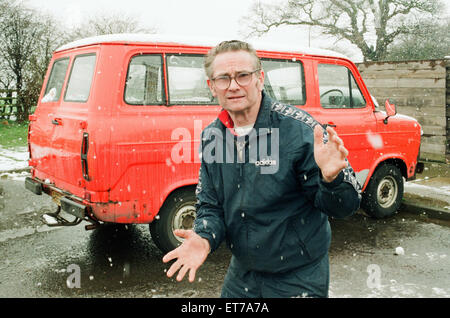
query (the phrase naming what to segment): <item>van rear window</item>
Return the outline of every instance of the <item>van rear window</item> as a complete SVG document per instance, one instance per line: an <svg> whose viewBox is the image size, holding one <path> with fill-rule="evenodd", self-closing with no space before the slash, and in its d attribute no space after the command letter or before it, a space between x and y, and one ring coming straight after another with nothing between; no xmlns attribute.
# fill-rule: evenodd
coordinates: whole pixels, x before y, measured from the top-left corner
<svg viewBox="0 0 450 318"><path fill-rule="evenodd" d="M133 57L130 62L128 70L124 99L127 104L136 105L160 105L165 103L163 91L163 70L162 55L144 55L146 54Z"/></svg>
<svg viewBox="0 0 450 318"><path fill-rule="evenodd" d="M196 55L180 55L168 55L167 58L168 78L169 96L169 104L186 104L190 105L195 104L217 104L207 84L207 77L203 66L205 56Z"/></svg>
<svg viewBox="0 0 450 318"><path fill-rule="evenodd" d="M96 54L90 54L88 55L81 55L76 57L73 63L72 68L66 90L64 100L72 102L85 102L88 100L95 67L96 58Z"/></svg>
<svg viewBox="0 0 450 318"><path fill-rule="evenodd" d="M264 90L270 97L284 103L295 105L304 105L306 100L305 85L303 65L300 61L289 60L262 59L262 64L265 75Z"/></svg>
<svg viewBox="0 0 450 318"><path fill-rule="evenodd" d="M69 63L69 58L64 58L62 59L56 60L53 64L50 74L48 82L46 88L44 96L41 101L41 103L51 102L58 101L61 95L63 85Z"/></svg>

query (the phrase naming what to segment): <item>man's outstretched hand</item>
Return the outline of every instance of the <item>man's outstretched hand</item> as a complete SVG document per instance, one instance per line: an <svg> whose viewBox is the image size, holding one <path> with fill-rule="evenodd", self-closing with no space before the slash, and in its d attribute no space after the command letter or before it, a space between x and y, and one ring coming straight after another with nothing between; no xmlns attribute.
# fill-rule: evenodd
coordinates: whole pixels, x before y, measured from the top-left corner
<svg viewBox="0 0 450 318"><path fill-rule="evenodd" d="M200 236L192 230L184 230L178 229L173 232L177 236L185 239L183 243L178 247L165 255L162 262L166 263L174 259L177 259L171 266L167 272L167 276L171 277L179 270L177 277L176 276L177 281L181 281L189 270L189 281L194 282L197 269L201 266L208 256L210 249L209 242Z"/></svg>
<svg viewBox="0 0 450 318"><path fill-rule="evenodd" d="M343 142L334 129L328 126L326 130L329 136L327 144L323 143L323 129L320 125L316 125L314 129L314 157L317 164L321 171L324 181L331 182L335 179L341 170L347 167L347 161L345 160L348 154L348 150L344 146Z"/></svg>

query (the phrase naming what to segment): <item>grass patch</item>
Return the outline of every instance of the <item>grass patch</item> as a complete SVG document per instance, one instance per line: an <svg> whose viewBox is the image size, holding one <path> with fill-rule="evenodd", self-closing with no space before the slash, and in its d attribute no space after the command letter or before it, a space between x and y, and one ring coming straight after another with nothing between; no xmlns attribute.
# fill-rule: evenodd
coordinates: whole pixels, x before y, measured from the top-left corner
<svg viewBox="0 0 450 318"><path fill-rule="evenodd" d="M3 148L26 147L27 143L28 123L20 124L14 121L6 120L0 120L0 144Z"/></svg>

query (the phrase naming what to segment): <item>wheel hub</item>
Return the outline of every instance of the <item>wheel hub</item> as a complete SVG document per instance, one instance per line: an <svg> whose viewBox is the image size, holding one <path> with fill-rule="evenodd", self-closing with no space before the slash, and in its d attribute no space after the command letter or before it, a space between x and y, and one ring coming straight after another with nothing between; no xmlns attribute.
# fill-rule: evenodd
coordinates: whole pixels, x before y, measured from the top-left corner
<svg viewBox="0 0 450 318"><path fill-rule="evenodd" d="M392 176L386 176L380 183L377 190L377 199L379 203L383 208L387 208L391 206L395 201L397 197L398 193L398 189L397 185L395 181Z"/></svg>
<svg viewBox="0 0 450 318"><path fill-rule="evenodd" d="M173 222L172 230L178 229L189 230L193 228L194 221L196 216L196 211L195 206L191 205L186 205L182 207L176 212ZM174 237L182 243L183 239L176 236Z"/></svg>

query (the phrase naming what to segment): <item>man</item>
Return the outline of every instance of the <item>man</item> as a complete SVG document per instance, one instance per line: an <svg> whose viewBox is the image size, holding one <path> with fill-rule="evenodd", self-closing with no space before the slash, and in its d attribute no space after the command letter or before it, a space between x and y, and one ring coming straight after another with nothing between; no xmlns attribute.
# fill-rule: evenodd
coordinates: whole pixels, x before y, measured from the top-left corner
<svg viewBox="0 0 450 318"><path fill-rule="evenodd" d="M328 217L345 217L351 215L360 207L360 189L354 173L346 159L348 152L334 130L328 126L326 130L304 111L272 101L263 91L264 75L260 61L252 47L242 41L224 41L210 51L205 61L205 68L211 92L218 100L223 109L218 118L202 132L202 161L197 192L197 215L193 230L175 230L174 234L185 239L182 245L163 256L164 263L177 258L166 274L171 277L178 271L177 280L181 281L189 270L189 281L194 281L196 272L210 253L217 249L224 239L231 250L232 257L222 290L222 297L328 297L329 275L328 251L331 238L331 232ZM262 143L269 145L274 156L255 155L254 147L261 148ZM224 149L233 161L211 160Z"/></svg>

